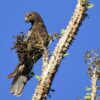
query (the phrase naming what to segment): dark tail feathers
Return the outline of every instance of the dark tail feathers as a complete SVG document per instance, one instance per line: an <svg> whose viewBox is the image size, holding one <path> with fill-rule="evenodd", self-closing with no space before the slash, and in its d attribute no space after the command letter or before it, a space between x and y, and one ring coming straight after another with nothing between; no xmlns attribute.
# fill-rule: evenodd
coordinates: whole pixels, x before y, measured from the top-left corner
<svg viewBox="0 0 100 100"><path fill-rule="evenodd" d="M17 74L14 79L11 86L10 91L13 95L18 96L20 96L28 80L29 79L25 76L20 74Z"/></svg>

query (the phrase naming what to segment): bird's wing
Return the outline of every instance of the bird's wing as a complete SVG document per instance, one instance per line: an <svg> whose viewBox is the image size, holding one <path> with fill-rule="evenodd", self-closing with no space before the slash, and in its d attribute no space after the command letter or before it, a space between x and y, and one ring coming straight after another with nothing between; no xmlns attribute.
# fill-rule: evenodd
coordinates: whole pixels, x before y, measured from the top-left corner
<svg viewBox="0 0 100 100"><path fill-rule="evenodd" d="M22 92L26 84L30 77L25 75L28 71L28 74L31 72L33 65L37 62L38 58L39 60L42 55L40 53L36 53L38 54L34 55L33 59L33 63L32 61L31 63L28 68L28 65L26 68L26 65L24 70L23 68L23 72L25 73L23 73L20 71L17 72L16 76L15 76L11 85L10 91L13 95L17 96L21 95ZM19 66L19 68L20 68L20 67Z"/></svg>

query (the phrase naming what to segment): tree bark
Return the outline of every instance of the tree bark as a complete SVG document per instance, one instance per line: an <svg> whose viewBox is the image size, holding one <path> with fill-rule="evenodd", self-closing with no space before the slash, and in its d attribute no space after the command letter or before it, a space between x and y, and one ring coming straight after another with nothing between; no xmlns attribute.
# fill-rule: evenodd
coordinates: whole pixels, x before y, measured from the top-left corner
<svg viewBox="0 0 100 100"><path fill-rule="evenodd" d="M91 90L92 88L91 95L91 100L96 100L97 87L98 75L96 73L97 69L95 68L94 68L92 77L91 84L92 82Z"/></svg>
<svg viewBox="0 0 100 100"><path fill-rule="evenodd" d="M69 24L66 29L64 34L60 39L48 63L44 70L42 70L42 74L38 84L35 91L34 96L33 94L32 100L46 100L46 98L50 90L51 85L57 71L61 62L62 58L63 58L66 51L67 49L68 51L68 49L77 33L80 26L86 16L87 6L87 0L83 0L86 2L83 4L82 0L78 0L78 3L75 10L73 15L69 23Z"/></svg>

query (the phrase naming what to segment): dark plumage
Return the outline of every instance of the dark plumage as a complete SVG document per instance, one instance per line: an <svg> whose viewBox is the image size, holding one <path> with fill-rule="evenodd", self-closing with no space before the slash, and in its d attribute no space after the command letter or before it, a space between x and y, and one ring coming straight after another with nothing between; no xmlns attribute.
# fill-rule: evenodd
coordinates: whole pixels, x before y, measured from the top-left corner
<svg viewBox="0 0 100 100"><path fill-rule="evenodd" d="M41 17L38 13L34 12L33 12L26 14L25 20L27 23L31 23L31 27L28 32L26 37L22 34L23 35L18 35L14 47L15 48L19 59L19 63L15 69L13 73L12 73L7 77L11 78L14 77L14 79L11 86L11 91L15 96L20 95L26 83L29 79L30 78L29 74L31 73L32 68L35 62L36 64L37 60L39 60L43 53L43 49L45 45L47 47L49 43L50 39L50 37L47 32L46 28Z"/></svg>

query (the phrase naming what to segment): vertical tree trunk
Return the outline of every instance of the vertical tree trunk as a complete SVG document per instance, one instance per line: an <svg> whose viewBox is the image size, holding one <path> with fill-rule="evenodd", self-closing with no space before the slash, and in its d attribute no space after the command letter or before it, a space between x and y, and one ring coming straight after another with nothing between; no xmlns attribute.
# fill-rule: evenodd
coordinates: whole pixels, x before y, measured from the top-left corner
<svg viewBox="0 0 100 100"><path fill-rule="evenodd" d="M97 87L98 75L96 73L97 69L96 68L93 70L92 81L91 79L92 84L91 89L92 89L91 94L91 100L96 100Z"/></svg>
<svg viewBox="0 0 100 100"><path fill-rule="evenodd" d="M79 27L84 19L86 14L87 6L88 2L87 4L87 0L84 0L84 2L83 4L83 0L78 0L78 4L77 5L74 13L70 21L68 26L65 31L65 33L60 39L50 59L47 66L46 65L45 70L42 70L42 74L39 82L37 86L34 94L32 98L32 100L46 100L46 96L48 95L52 82L57 71L60 64L62 58L63 58L66 51L69 47L71 44L71 43L73 40L79 28Z"/></svg>

